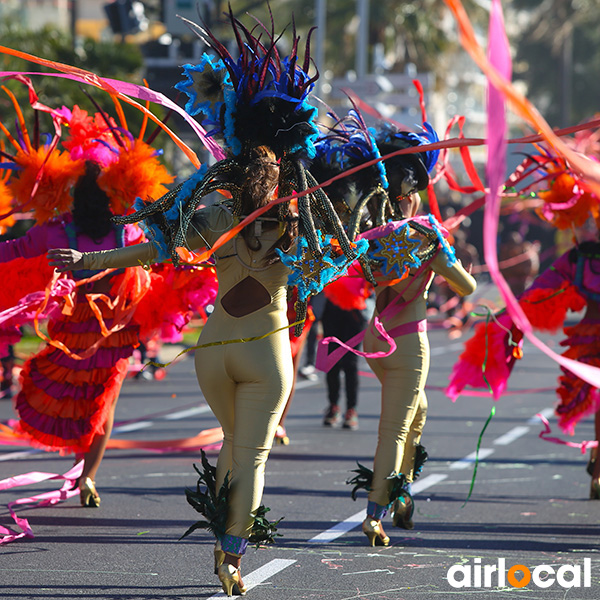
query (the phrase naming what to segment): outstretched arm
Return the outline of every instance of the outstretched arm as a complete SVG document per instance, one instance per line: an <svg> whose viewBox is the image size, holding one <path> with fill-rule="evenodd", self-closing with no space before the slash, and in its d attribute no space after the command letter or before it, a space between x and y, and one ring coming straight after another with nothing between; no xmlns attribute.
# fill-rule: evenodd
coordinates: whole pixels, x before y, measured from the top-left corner
<svg viewBox="0 0 600 600"><path fill-rule="evenodd" d="M49 264L61 272L83 269L101 269L130 267L150 264L156 260L158 252L154 243L149 242L116 249L85 253L72 249L53 249L48 251L47 255Z"/></svg>

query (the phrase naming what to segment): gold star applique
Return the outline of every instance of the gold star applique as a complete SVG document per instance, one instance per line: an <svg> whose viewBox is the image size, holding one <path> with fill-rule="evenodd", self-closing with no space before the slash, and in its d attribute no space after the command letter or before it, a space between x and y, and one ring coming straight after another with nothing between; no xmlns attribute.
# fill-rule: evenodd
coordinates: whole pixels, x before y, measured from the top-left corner
<svg viewBox="0 0 600 600"><path fill-rule="evenodd" d="M381 271L386 275L394 271L401 277L408 268L419 266L420 262L417 253L420 246L420 240L409 237L409 226L406 224L383 236L374 240L376 244L376 248L370 253L372 258L383 264L382 265Z"/></svg>

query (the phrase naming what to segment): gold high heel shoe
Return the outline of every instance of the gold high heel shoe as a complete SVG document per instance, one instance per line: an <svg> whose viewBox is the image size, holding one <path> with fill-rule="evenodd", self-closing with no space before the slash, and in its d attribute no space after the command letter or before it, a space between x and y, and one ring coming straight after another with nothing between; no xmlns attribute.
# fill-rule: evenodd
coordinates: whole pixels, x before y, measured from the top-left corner
<svg viewBox="0 0 600 600"><path fill-rule="evenodd" d="M225 552L222 550L220 541L217 540L215 544L214 551L214 574L218 576L218 571L219 567L223 564L225 557Z"/></svg>
<svg viewBox="0 0 600 600"><path fill-rule="evenodd" d="M218 577L222 584L223 589L228 596L237 595L246 595L247 588L243 584L241 578L240 569L228 563L223 563L218 568Z"/></svg>
<svg viewBox="0 0 600 600"><path fill-rule="evenodd" d="M591 483L590 494L590 499L595 500L600 500L600 479L592 479Z"/></svg>
<svg viewBox="0 0 600 600"><path fill-rule="evenodd" d="M368 517L363 521L362 530L368 538L371 546L388 546L390 539L384 532L380 521Z"/></svg>
<svg viewBox="0 0 600 600"><path fill-rule="evenodd" d="M412 516L414 511L414 504L411 497L406 495L401 499L396 499L393 504L392 512L393 512L392 518L394 527L402 528L407 530L411 530L414 528L414 524L412 520Z"/></svg>
<svg viewBox="0 0 600 600"><path fill-rule="evenodd" d="M79 484L80 496L80 501L82 506L87 507L96 507L96 508L100 506L101 499L96 490L94 480L93 482L88 476L84 481Z"/></svg>

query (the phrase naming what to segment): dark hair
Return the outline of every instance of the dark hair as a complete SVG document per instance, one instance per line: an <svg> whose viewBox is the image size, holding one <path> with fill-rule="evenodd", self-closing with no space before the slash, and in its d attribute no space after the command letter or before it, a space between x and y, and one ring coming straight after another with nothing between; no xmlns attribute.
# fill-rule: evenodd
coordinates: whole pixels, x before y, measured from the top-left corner
<svg viewBox="0 0 600 600"><path fill-rule="evenodd" d="M72 213L75 226L78 232L87 236L98 242L107 235L114 228L110 219L113 215L110 209L110 200L108 196L99 186L97 180L100 173L100 167L96 162L86 161L85 172L78 180L73 190L74 203Z"/></svg>
<svg viewBox="0 0 600 600"><path fill-rule="evenodd" d="M583 256L590 261L590 269L591 267L592 260L598 260L600 257L600 241L592 240L588 240L571 249L569 253L569 261L573 263L577 262L579 256ZM596 273L594 269L591 270Z"/></svg>
<svg viewBox="0 0 600 600"><path fill-rule="evenodd" d="M242 214L246 216L258 208L266 205L270 200L279 182L280 171L276 156L273 151L266 146L258 146L251 150L247 159L244 178L241 183L241 204ZM275 243L271 246L265 258L268 264L277 261L275 248L288 250L297 234L297 223L292 217L291 213L288 213L284 231ZM242 230L242 235L247 246L252 250L257 250L261 248L261 242L254 234L254 228L252 224ZM265 213L261 218L279 219L279 208L276 206ZM279 226L278 222L263 221L262 227L267 228Z"/></svg>

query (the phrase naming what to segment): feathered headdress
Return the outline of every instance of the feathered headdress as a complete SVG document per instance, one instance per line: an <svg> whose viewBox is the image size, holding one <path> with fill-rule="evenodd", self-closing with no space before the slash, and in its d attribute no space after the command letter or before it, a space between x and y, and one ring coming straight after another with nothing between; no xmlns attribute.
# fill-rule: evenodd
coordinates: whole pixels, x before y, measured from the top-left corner
<svg viewBox="0 0 600 600"><path fill-rule="evenodd" d="M440 150L430 150L423 152L399 155L386 159L385 163L389 182L389 195L392 200L398 197L405 196L416 191L421 191L426 189L429 183L429 174L433 169L438 159ZM439 141L437 134L431 125L425 121L422 125L421 133L402 131L387 123L377 132L376 139L380 152L384 156L405 148L434 143Z"/></svg>
<svg viewBox="0 0 600 600"><path fill-rule="evenodd" d="M235 61L229 51L206 27L188 22L193 31L209 46L216 56L205 54L198 65L185 65L184 70L185 79L175 86L188 95L186 110L193 115L202 113L212 135L221 139L228 157L207 169L202 169L156 202L146 205L139 203L136 214L117 220L122 223L145 221L164 259L170 256L174 264L179 264L178 248L184 247L187 230L202 197L216 190L227 190L232 196L231 208L234 216L242 216L240 183L244 178L251 148L266 145L276 154L280 164L279 195L283 198L319 185L302 161L315 155L314 143L319 133L314 122L318 110L308 103L308 95L318 74L311 77L308 72L311 63L309 42L306 43L304 61L300 67L298 54L299 40L294 27L291 55L282 58L277 49L272 18L270 31L260 23L251 31L237 20L229 7L228 17L235 36L239 57ZM339 257L332 256L328 244L334 236L344 256L344 264L351 262L366 250L349 241L334 207L322 189L298 198L299 230L302 241L298 247L303 249L303 255L287 259L295 272L291 281L301 281L299 288L313 294L325 284L323 278L310 272L306 264L322 265L320 273L339 274L342 267ZM301 295L297 304L297 318L301 321L305 316L307 296ZM284 224L289 212L288 203L279 203L278 218Z"/></svg>
<svg viewBox="0 0 600 600"><path fill-rule="evenodd" d="M594 218L600 230L600 198L587 188L585 180L581 179L569 166L565 159L541 147L540 153L529 157L535 163L539 165L538 170L540 176L535 185L536 189L535 195L543 201L543 205L536 210L537 214L544 220L561 230L582 227L590 217Z"/></svg>
<svg viewBox="0 0 600 600"><path fill-rule="evenodd" d="M101 109L93 116L78 107L53 109L40 103L30 80L23 76L17 76L18 80L28 86L30 102L34 111L33 135L28 132L22 112L14 95L5 88L17 115L16 136L0 122L0 129L14 150L13 154L1 150L4 162L0 163L4 193L0 196L10 196L11 211L2 210L3 224L15 212L31 212L39 224L71 209L73 200L70 192L85 169L86 159L99 163L102 171L98 181L111 200L111 209L116 214L123 214L130 208L136 197L157 198L167 191L166 185L174 180L158 160L159 152L142 140L144 127L137 139L129 132L120 107L116 104L122 120L120 126ZM39 112L50 114L56 135L39 135ZM62 140L63 127L69 131ZM60 141L66 150L58 147Z"/></svg>
<svg viewBox="0 0 600 600"><path fill-rule="evenodd" d="M112 212L117 215L126 214L133 205L137 196L146 200L162 197L168 190L166 186L175 180L158 158L161 152L142 139L146 129L142 128L137 138L129 131L121 109L117 102L121 126L96 104L97 111L93 116L76 106L71 110L65 107L61 111L69 130L69 135L63 142L63 146L68 149L72 158L90 160L99 163L102 169L97 183L108 195Z"/></svg>
<svg viewBox="0 0 600 600"><path fill-rule="evenodd" d="M375 222L382 220L376 218L376 208L386 204L388 183L386 170L383 160L372 165L352 172L354 168L381 157L375 138L375 130L367 126L359 110L355 106L343 117L330 113L335 122L317 142L317 157L311 166L311 171L315 171L322 182L326 178L345 171L352 171L348 175L336 181L337 186L327 188L336 205L343 204L341 213L345 218L349 238L353 241L361 228L372 227ZM369 212L364 212L368 206Z"/></svg>
<svg viewBox="0 0 600 600"><path fill-rule="evenodd" d="M306 44L303 65L299 65L298 49L300 40L293 25L293 43L290 55L282 58L277 51L273 20L270 31L261 24L256 27L263 31L257 36L234 17L229 6L229 18L237 45L238 59L234 59L228 49L206 28L186 20L191 29L217 56L205 54L199 64L183 66L185 79L174 86L188 95L186 110L191 115L203 114L210 134L220 138L230 156L241 156L254 146L268 145L279 158L292 154L309 158L315 155L314 142L319 134L315 121L318 110L307 102L308 96L319 73L309 77L310 57L310 31ZM263 34L268 38L265 42L261 39Z"/></svg>

